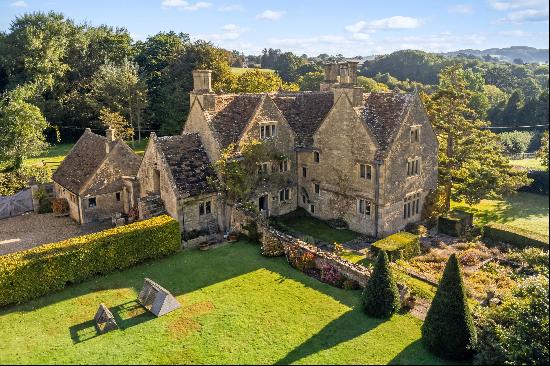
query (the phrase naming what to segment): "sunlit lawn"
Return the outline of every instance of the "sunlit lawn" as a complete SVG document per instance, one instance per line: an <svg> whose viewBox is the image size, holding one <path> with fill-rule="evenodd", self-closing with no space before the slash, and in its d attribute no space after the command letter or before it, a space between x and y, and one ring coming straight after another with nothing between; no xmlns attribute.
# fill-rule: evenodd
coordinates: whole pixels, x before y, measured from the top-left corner
<svg viewBox="0 0 550 366"><path fill-rule="evenodd" d="M92 363L99 364L137 363L270 364L277 363L348 364L430 364L443 362L424 350L419 339L421 321L409 315L397 315L388 321L367 318L359 308L359 292L337 289L306 276L289 266L284 258L268 258L261 256L256 245L243 242L207 251L186 251L165 259L73 286L63 291L25 304L0 311L0 363ZM172 291L183 307L158 319L144 311L135 301L144 277L151 278ZM105 303L113 312L121 329L102 335L96 334L91 321L100 302Z"/></svg>
<svg viewBox="0 0 550 366"><path fill-rule="evenodd" d="M514 166L518 166L527 168L531 170L544 170L546 169L541 163L540 159L534 158L529 158L531 159L511 160L510 161L511 165Z"/></svg>
<svg viewBox="0 0 550 366"><path fill-rule="evenodd" d="M453 208L466 210L474 213L475 220L475 224L480 225L484 225L490 222L498 222L544 234L548 234L549 226L549 205L548 196L541 195L523 192L519 192L509 196L502 200L482 200L479 204L471 206L464 203L453 202L452 206Z"/></svg>

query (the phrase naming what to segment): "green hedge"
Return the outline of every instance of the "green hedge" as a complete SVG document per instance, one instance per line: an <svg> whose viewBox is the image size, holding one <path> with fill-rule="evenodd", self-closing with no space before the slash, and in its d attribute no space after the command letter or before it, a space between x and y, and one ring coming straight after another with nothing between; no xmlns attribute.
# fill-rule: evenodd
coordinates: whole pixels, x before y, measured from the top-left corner
<svg viewBox="0 0 550 366"><path fill-rule="evenodd" d="M467 228L473 226L473 214L471 213L459 210L452 210L447 215L439 217L438 224L438 231L441 233L456 237L460 237L464 235Z"/></svg>
<svg viewBox="0 0 550 366"><path fill-rule="evenodd" d="M80 282L95 275L104 274L129 267L145 260L167 256L179 250L181 242L179 224L169 216L164 215L84 236L77 237L0 257L0 306L24 302L63 288L68 284Z"/></svg>
<svg viewBox="0 0 550 366"><path fill-rule="evenodd" d="M420 247L419 236L406 232L398 232L398 233L391 235L372 244L371 250L376 256L380 250L385 251L392 262L399 259L409 259L420 254Z"/></svg>
<svg viewBox="0 0 550 366"><path fill-rule="evenodd" d="M484 226L484 237L495 241L499 241L511 244L519 248L534 247L542 248L547 250L549 247L549 236L542 234L533 232L523 229L497 223L492 223Z"/></svg>

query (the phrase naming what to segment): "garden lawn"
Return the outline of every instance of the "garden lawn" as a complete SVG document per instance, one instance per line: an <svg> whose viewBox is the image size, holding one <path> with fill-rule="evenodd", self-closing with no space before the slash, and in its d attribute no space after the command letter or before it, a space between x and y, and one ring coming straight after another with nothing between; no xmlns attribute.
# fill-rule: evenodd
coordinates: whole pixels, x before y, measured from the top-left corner
<svg viewBox="0 0 550 366"><path fill-rule="evenodd" d="M306 276L290 267L284 258L267 258L260 256L258 246L245 242L240 242L207 251L185 251L170 257L69 287L61 292L0 311L0 364L45 363L49 364L70 363L106 364L135 363L225 364L232 363L260 364L287 363L320 364L330 363L347 364L435 364L444 362L423 349L419 340L421 321L409 315L397 315L388 321L367 318L359 308L359 292L337 289ZM182 308L158 318L143 310L135 301L144 277L149 277L170 290L182 304ZM121 329L97 336L91 321L100 302L105 303L112 311Z"/></svg>
<svg viewBox="0 0 550 366"><path fill-rule="evenodd" d="M331 227L325 222L302 212L302 210L299 210L276 218L276 220L292 230L332 244L333 242L342 243L355 239L362 234L346 229L339 230Z"/></svg>
<svg viewBox="0 0 550 366"><path fill-rule="evenodd" d="M510 164L513 166L517 166L527 168L531 170L545 170L546 168L541 164L541 160L537 158L530 158L528 159L514 160L510 160Z"/></svg>
<svg viewBox="0 0 550 366"><path fill-rule="evenodd" d="M547 235L549 230L549 205L548 196L541 195L523 192L519 192L509 196L502 200L482 200L479 204L471 206L464 203L453 202L452 208L465 210L474 213L475 223L481 226L491 222L498 222Z"/></svg>

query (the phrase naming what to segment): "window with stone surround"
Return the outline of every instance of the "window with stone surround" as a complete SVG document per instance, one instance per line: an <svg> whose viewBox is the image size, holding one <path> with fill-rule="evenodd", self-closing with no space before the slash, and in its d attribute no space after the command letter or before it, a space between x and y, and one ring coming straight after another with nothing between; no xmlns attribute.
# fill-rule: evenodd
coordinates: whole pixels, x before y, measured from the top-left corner
<svg viewBox="0 0 550 366"><path fill-rule="evenodd" d="M410 141L412 143L416 143L420 142L420 140L421 126L411 126Z"/></svg>
<svg viewBox="0 0 550 366"><path fill-rule="evenodd" d="M419 214L420 212L420 193L418 192L419 193L415 193L407 195L404 199L403 214L403 219L407 219Z"/></svg>
<svg viewBox="0 0 550 366"><path fill-rule="evenodd" d="M122 193L118 192L116 194L116 201L120 201L121 199L121 194Z"/></svg>
<svg viewBox="0 0 550 366"><path fill-rule="evenodd" d="M411 158L407 159L407 177L410 177L420 175L421 171L421 158L419 157L414 157L416 158Z"/></svg>
<svg viewBox="0 0 550 366"><path fill-rule="evenodd" d="M320 161L320 153L318 151L314 151L313 154L314 161L315 163L319 163Z"/></svg>
<svg viewBox="0 0 550 366"><path fill-rule="evenodd" d="M284 202L290 200L290 189L288 188L284 189L279 191L279 200L280 202Z"/></svg>
<svg viewBox="0 0 550 366"><path fill-rule="evenodd" d="M272 122L268 122L270 123L261 123L260 126L260 139L267 139L272 137L276 137L277 133L277 128L276 123Z"/></svg>
<svg viewBox="0 0 550 366"><path fill-rule="evenodd" d="M279 172L286 172L290 169L289 168L290 163L288 159L286 159L279 162Z"/></svg>
<svg viewBox="0 0 550 366"><path fill-rule="evenodd" d="M320 184L318 183L314 183L314 192L318 195L320 195Z"/></svg>
<svg viewBox="0 0 550 366"><path fill-rule="evenodd" d="M311 213L315 213L315 205L311 204L310 207L310 211Z"/></svg>
<svg viewBox="0 0 550 366"><path fill-rule="evenodd" d="M307 167L303 166L305 167L302 167L302 175L303 177L307 177Z"/></svg>
<svg viewBox="0 0 550 366"><path fill-rule="evenodd" d="M372 166L368 164L359 163L359 177L363 179L370 180L372 179Z"/></svg>
<svg viewBox="0 0 550 366"><path fill-rule="evenodd" d="M360 198L358 199L357 200L357 204L358 214L366 216L370 216L371 214L371 202L365 199Z"/></svg>

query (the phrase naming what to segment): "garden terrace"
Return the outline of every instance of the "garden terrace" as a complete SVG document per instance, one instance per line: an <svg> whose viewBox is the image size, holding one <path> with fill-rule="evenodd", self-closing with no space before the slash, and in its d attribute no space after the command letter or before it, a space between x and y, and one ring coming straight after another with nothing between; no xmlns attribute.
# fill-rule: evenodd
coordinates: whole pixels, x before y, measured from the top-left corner
<svg viewBox="0 0 550 366"><path fill-rule="evenodd" d="M340 243L341 244L359 238L362 234L346 229L336 229L332 227L326 222L311 216L304 210L300 208L298 210L282 216L271 218L271 224L276 228L303 239L313 238L316 242L320 241L326 244Z"/></svg>
<svg viewBox="0 0 550 366"><path fill-rule="evenodd" d="M0 363L73 363L105 364L134 363L271 364L275 363L344 364L440 364L445 362L423 350L420 339L421 321L409 315L397 315L386 321L365 317L359 306L359 291L341 290L319 282L291 268L284 258L266 258L260 255L258 246L244 241L206 251L184 251L173 256L72 286L58 293L0 311L0 337L2 344ZM144 277L151 278L169 290L183 307L158 319L138 305L136 299ZM102 301L111 310L120 328L103 335L97 335L93 327L93 316Z"/></svg>

